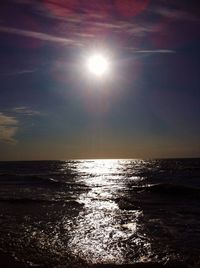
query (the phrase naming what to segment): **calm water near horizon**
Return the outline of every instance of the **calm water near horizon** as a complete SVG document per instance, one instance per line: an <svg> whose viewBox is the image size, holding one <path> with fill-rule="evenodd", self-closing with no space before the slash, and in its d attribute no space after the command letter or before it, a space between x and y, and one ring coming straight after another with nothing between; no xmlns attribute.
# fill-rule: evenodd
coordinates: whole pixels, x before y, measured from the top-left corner
<svg viewBox="0 0 200 268"><path fill-rule="evenodd" d="M45 265L51 267L75 267L79 265L96 264L122 264L147 263L153 262L160 263L180 262L189 265L200 265L200 159L167 159L165 160L87 160L53 161L0 162L0 252L6 253L22 263L33 265Z"/></svg>

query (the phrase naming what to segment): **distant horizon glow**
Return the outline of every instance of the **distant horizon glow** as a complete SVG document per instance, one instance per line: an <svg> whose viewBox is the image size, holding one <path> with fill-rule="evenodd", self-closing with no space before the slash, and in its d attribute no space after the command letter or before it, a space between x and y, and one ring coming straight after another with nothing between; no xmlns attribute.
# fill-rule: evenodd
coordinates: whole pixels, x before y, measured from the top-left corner
<svg viewBox="0 0 200 268"><path fill-rule="evenodd" d="M87 62L87 66L89 71L96 76L99 77L103 76L105 74L109 71L109 65L108 61L104 55L100 53L97 53L90 56Z"/></svg>

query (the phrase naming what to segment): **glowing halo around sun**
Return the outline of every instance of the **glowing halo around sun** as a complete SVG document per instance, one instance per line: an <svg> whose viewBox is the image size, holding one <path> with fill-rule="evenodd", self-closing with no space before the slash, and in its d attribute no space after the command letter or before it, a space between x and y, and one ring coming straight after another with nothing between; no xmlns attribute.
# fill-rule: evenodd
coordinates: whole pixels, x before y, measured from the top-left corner
<svg viewBox="0 0 200 268"><path fill-rule="evenodd" d="M87 67L90 73L91 73L98 77L101 77L106 74L109 70L109 62L106 57L101 54L97 54L99 53L95 54L94 54L89 57L87 63Z"/></svg>

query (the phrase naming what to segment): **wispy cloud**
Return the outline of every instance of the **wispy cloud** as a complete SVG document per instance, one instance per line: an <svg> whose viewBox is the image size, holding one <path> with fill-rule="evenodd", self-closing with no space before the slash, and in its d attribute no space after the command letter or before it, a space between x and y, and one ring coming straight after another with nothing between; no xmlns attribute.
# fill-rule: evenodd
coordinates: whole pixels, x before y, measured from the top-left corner
<svg viewBox="0 0 200 268"><path fill-rule="evenodd" d="M0 26L0 32L5 32L13 34L16 34L33 38L40 39L46 41L61 43L63 44L70 45L72 44L76 46L83 46L88 42L84 42L84 39L91 38L95 36L93 34L81 33L80 32L74 33L74 36L82 37L82 41L78 40L79 38L78 39L59 37L52 35L51 35L44 33L36 32L14 28ZM136 34L137 32L140 36L143 33L153 31L152 27L142 27L137 25L133 26L132 24L128 23L120 23L119 25L111 24L109 26L110 27L112 26L118 30L125 31L129 34L132 33ZM123 47L128 50L132 50L136 53L173 53L176 51L165 49L147 50L139 50L134 47L135 48L129 47ZM1 75L11 75L9 76L16 75L25 74L34 72L37 70L33 69L35 70L20 70L15 72L7 73L0 74ZM101 23L102 28L103 27L107 27L108 25L108 24Z"/></svg>
<svg viewBox="0 0 200 268"><path fill-rule="evenodd" d="M172 8L170 8L167 6L156 6L158 7L153 7L155 8L151 11L154 13L156 13L164 17L171 19L179 20L190 21L199 21L199 17L194 14L187 12L184 10Z"/></svg>
<svg viewBox="0 0 200 268"><path fill-rule="evenodd" d="M15 136L18 129L18 121L15 117L9 116L6 115L0 112L0 142L4 142L13 144L17 142L16 141Z"/></svg>
<svg viewBox="0 0 200 268"><path fill-rule="evenodd" d="M12 110L18 114L21 114L29 116L41 115L42 114L38 111L32 109L26 106L19 106L21 107L16 107L12 109Z"/></svg>
<svg viewBox="0 0 200 268"><path fill-rule="evenodd" d="M36 69L30 70L26 69L28 70L18 70L10 72L0 73L0 76L11 76L20 75L32 73L36 71Z"/></svg>
<svg viewBox="0 0 200 268"><path fill-rule="evenodd" d="M24 28L21 28L21 24L16 24L12 26L6 25L6 19L0 26L0 32L32 38L48 42L60 44L68 46L87 47L91 40L96 40L98 36L98 33L107 35L107 33L112 33L111 36L118 36L121 41L121 35L126 34L128 38L124 38L125 42L119 42L119 45L128 47L137 44L137 40L148 37L153 33L158 34L162 31L162 25L163 19L166 21L174 22L182 20L187 22L192 21L199 21L199 19L195 12L187 11L187 5L181 2L171 6L165 1L154 1L144 10L147 16L142 16L134 20L128 17L120 16L117 11L118 16L116 16L115 4L112 7L109 0L106 4L104 0L105 10L109 10L109 16L106 16L100 13L97 14L95 7L102 6L101 1L96 1L94 5L88 5L88 1L82 1L78 9L71 10L70 5L67 1L44 1L18 0L13 0L17 5L25 4L29 5L32 11L32 19L40 17L43 20L52 21L52 27L50 28L41 27L29 28L29 24L24 23ZM166 49L153 51L149 50L147 46L143 51L138 51L138 53L170 53L174 52ZM150 16L158 18L158 20L148 20ZM25 71L17 74L27 73L32 70ZM16 75L14 73L10 75ZM42 29L41 31L37 29Z"/></svg>
<svg viewBox="0 0 200 268"><path fill-rule="evenodd" d="M0 26L0 32L2 32L14 34L23 36L28 37L39 39L45 41L55 42L59 43L68 44L73 44L74 42L75 41L69 38L59 37L52 35L40 32L38 32L26 30L15 28L10 27Z"/></svg>
<svg viewBox="0 0 200 268"><path fill-rule="evenodd" d="M127 48L134 51L134 53L175 53L175 50L164 49L160 49L148 50L134 50L136 49L129 47L131 48Z"/></svg>

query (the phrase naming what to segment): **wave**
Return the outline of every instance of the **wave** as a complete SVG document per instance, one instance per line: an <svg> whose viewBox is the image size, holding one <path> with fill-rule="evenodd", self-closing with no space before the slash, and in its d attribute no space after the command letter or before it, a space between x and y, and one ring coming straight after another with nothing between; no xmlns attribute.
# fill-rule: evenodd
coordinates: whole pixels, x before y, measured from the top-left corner
<svg viewBox="0 0 200 268"><path fill-rule="evenodd" d="M196 187L186 186L188 185L183 185L168 183L161 183L159 184L153 184L142 186L134 186L130 189L133 191L142 191L149 192L153 194L163 194L177 196L183 195L185 197L187 196L200 197L200 188Z"/></svg>
<svg viewBox="0 0 200 268"><path fill-rule="evenodd" d="M15 174L11 174L7 173L9 174L0 174L0 183L9 182L26 182L32 182L36 183L41 182L47 182L47 181L55 183L55 182L59 182L58 181L52 178L43 178L39 176L35 175L27 175Z"/></svg>
<svg viewBox="0 0 200 268"><path fill-rule="evenodd" d="M116 198L115 200L118 204L120 209L125 210L136 210L134 209L141 210L148 209L148 213L152 211L152 209L156 208L161 209L160 204L170 204L171 207L171 201L180 202L180 200L184 200L188 203L191 201L198 200L199 203L200 195L200 188L190 187L185 185L165 184L150 184L152 185L139 186L135 186L131 188L129 194L123 197Z"/></svg>
<svg viewBox="0 0 200 268"><path fill-rule="evenodd" d="M23 204L25 205L33 203L46 204L64 204L69 206L70 207L82 207L83 205L83 204L78 202L74 200L64 200L48 199L44 199L26 198L0 198L0 203L4 203L17 204Z"/></svg>
<svg viewBox="0 0 200 268"><path fill-rule="evenodd" d="M27 175L15 174L11 174L7 173L9 174L0 174L0 185L13 185L11 184L18 185L51 185L55 186L56 185L61 185L65 183L63 182L50 177L45 177L47 176L42 177L34 175Z"/></svg>
<svg viewBox="0 0 200 268"><path fill-rule="evenodd" d="M71 190L79 192L80 191L86 191L90 188L86 184L72 180L67 180L67 178L62 178L61 176L60 180L45 176L42 177L34 175L29 175L9 174L0 174L0 186L8 187L12 187L39 188L60 189L64 189L64 191L71 191Z"/></svg>

